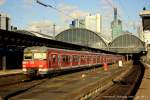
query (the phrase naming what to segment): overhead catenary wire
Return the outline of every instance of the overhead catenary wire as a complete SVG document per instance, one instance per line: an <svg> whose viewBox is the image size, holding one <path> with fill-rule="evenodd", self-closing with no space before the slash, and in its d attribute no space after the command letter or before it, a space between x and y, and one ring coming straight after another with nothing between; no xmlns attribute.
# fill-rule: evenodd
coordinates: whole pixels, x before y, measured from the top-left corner
<svg viewBox="0 0 150 100"><path fill-rule="evenodd" d="M115 6L108 0L105 1L113 8L115 8Z"/></svg>
<svg viewBox="0 0 150 100"><path fill-rule="evenodd" d="M106 1L110 6L111 7L114 9L114 8L118 8L112 4L109 0L106 0ZM121 1L119 1L120 4L125 11L125 8ZM118 16L121 18L122 18L120 14L118 12ZM130 18L128 14L127 15L128 20ZM130 26L126 23L123 23L127 26Z"/></svg>
<svg viewBox="0 0 150 100"><path fill-rule="evenodd" d="M119 0L119 3L125 11L126 13L127 18L130 19L131 19L131 18L128 11L125 7L123 3L122 4L121 0ZM139 27L140 27L140 25L133 22L131 25L132 25L133 29L135 29ZM125 24L128 28L129 25L126 23Z"/></svg>
<svg viewBox="0 0 150 100"><path fill-rule="evenodd" d="M46 4L38 0L34 0L37 1L35 2L45 7L48 7L53 9L63 14L68 17L69 17L74 20L77 19L67 14L63 11L49 4ZM86 24L84 24L79 21L80 24L84 25Z"/></svg>
<svg viewBox="0 0 150 100"><path fill-rule="evenodd" d="M129 15L128 15L128 11L126 11L126 8L124 7L123 3L119 0L119 4L121 5L122 9L124 9L126 13L127 12L126 14L127 18L130 19ZM126 24L125 22L126 26L128 26L127 22Z"/></svg>
<svg viewBox="0 0 150 100"><path fill-rule="evenodd" d="M118 7L113 5L115 4L113 4L108 0L105 1L109 4L107 5L111 5L109 6L113 8L113 9ZM118 16L121 18L120 14L118 12Z"/></svg>

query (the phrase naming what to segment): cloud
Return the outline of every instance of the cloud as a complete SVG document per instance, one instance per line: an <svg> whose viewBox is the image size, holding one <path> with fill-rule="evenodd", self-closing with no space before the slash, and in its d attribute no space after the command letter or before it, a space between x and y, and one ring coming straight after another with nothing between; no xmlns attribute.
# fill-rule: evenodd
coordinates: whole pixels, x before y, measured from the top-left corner
<svg viewBox="0 0 150 100"><path fill-rule="evenodd" d="M6 0L0 0L0 5L1 5L5 4Z"/></svg>
<svg viewBox="0 0 150 100"><path fill-rule="evenodd" d="M33 31L40 32L40 33L48 35L53 36L53 30L54 32L53 27L54 23L52 21L48 20L45 20L41 21L35 21L28 24L26 29L29 31ZM56 25L55 28L55 34L56 32L55 36L56 35L62 31L66 29L68 29L68 27L63 26L63 27Z"/></svg>
<svg viewBox="0 0 150 100"><path fill-rule="evenodd" d="M60 13L61 19L65 22L69 22L73 20L74 19L80 18L84 18L85 16L89 14L90 13L81 10L75 6L64 4L60 4L59 6L58 4L58 9L62 9L61 10L62 13Z"/></svg>

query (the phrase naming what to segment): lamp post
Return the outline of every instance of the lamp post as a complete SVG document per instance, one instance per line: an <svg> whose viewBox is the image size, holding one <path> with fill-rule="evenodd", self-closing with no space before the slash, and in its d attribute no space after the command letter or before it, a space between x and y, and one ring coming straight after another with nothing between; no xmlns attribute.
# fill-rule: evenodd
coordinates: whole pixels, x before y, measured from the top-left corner
<svg viewBox="0 0 150 100"><path fill-rule="evenodd" d="M53 38L55 41L55 26L57 25L53 24Z"/></svg>

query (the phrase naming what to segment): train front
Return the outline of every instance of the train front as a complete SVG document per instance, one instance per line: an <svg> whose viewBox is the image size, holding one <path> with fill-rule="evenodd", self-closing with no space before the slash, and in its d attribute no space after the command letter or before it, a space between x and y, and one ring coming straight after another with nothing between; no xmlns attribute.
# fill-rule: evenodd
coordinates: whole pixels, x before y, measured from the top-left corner
<svg viewBox="0 0 150 100"><path fill-rule="evenodd" d="M43 75L47 74L48 70L47 57L47 48L45 47L27 47L24 51L24 57L22 65L23 66L23 70L24 74L28 75L29 76L34 76Z"/></svg>

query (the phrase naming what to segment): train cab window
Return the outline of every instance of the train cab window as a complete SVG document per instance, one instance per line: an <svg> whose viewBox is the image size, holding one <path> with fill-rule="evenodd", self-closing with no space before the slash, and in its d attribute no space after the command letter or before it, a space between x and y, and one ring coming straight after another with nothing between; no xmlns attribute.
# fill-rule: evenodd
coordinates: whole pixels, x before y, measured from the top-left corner
<svg viewBox="0 0 150 100"><path fill-rule="evenodd" d="M27 60L31 60L32 58L32 53L25 53L24 55L24 59Z"/></svg>

